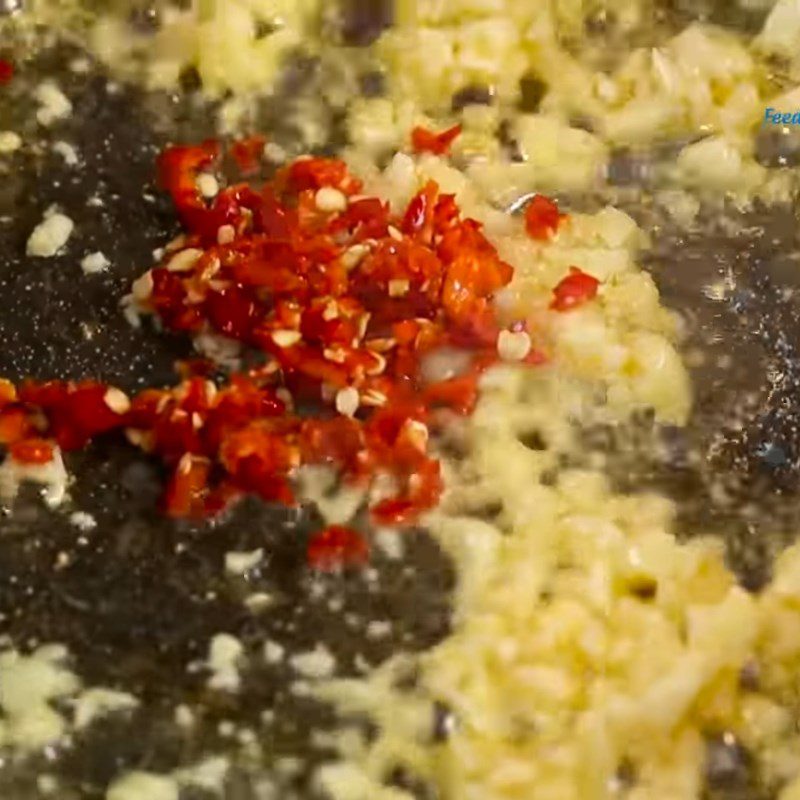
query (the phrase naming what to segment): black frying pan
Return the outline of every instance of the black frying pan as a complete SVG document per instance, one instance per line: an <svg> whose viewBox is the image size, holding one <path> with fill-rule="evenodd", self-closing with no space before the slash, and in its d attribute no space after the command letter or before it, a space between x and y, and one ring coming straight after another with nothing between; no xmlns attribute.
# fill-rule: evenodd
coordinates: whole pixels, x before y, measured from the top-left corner
<svg viewBox="0 0 800 800"><path fill-rule="evenodd" d="M204 674L187 671L188 664L203 659L213 634L234 632L254 654L268 637L295 651L323 642L337 657L340 675L355 674L399 649L428 647L447 632L450 567L425 533L408 534L406 559L400 563L377 553L374 574L325 578L314 587L302 564L306 537L321 523L314 509L290 510L248 501L220 524L178 525L159 516L156 506L161 477L157 466L116 441L108 439L69 459L72 506L50 512L31 489L0 520L0 630L22 651L51 640L67 644L83 681L132 692L142 700L139 711L101 721L61 750L30 759L0 761L0 797L17 800L40 797L36 775L53 774L60 781L59 800L101 798L109 781L128 768L167 772L220 752L236 756L224 795L232 800L255 798L259 776L283 757L299 757L299 767L282 778L281 798L314 796L309 781L312 765L327 754L311 743L310 729L330 724L330 713L290 691L291 672L284 667L245 669L241 694L226 698L206 690ZM0 93L0 127L30 128L29 87L42 77L55 75L76 106L71 118L3 163L0 192L0 374L9 377L97 377L129 389L175 382L174 361L187 353L187 344L145 327L135 331L122 317L117 304L132 280L152 263L151 253L177 231L169 205L152 185L154 156L167 139L197 139L208 133L210 115L195 95L147 97L130 88L112 88L100 69L77 75L66 66L77 52L65 44L42 54L23 66L18 81ZM662 429L644 419L637 438L608 430L586 431L587 442L607 452L619 487L653 485L680 500L682 536L710 530L725 538L731 563L745 586L756 592L768 577L771 560L798 522L800 296L786 290L799 286L794 210L779 207L735 216L743 227L735 236L722 230L719 211L708 214L697 234L682 235L651 215L645 222L655 229L655 244L647 260L668 304L683 311L691 334L686 346L701 348L707 361L694 370L698 406L688 430ZM757 798L747 756L711 742L709 798ZM51 203L59 203L77 225L66 255L47 260L25 258L24 242ZM264 547L266 558L245 582L224 574L225 552ZM107 274L87 277L79 270L80 257L99 249L112 261ZM702 288L730 270L737 288L725 301L707 299ZM259 615L247 610L243 598L262 589L277 597L274 606ZM49 145L64 138L79 150L81 167L69 168ZM257 734L259 758L242 759L236 735L246 730ZM69 522L68 513L75 508L93 514L98 528L85 534ZM178 703L192 707L197 723L187 731L174 722ZM364 634L370 620L391 620L390 634L377 640ZM648 206L637 201L630 208L641 218ZM273 107L271 123L277 128L280 110Z"/></svg>

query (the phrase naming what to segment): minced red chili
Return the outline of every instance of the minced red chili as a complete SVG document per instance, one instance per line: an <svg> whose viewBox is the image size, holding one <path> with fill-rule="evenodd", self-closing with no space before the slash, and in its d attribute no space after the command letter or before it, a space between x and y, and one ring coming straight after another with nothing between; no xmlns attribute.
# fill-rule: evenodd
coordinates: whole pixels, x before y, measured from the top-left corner
<svg viewBox="0 0 800 800"><path fill-rule="evenodd" d="M438 155L448 155L453 142L462 134L462 126L459 124L439 133L433 132L423 127L415 127L412 132L412 147L416 153L428 152Z"/></svg>
<svg viewBox="0 0 800 800"><path fill-rule="evenodd" d="M576 308L594 299L597 295L600 282L592 276L575 267L570 267L569 273L553 290L554 297L550 307L556 311L563 312Z"/></svg>
<svg viewBox="0 0 800 800"><path fill-rule="evenodd" d="M344 526L334 525L326 528L314 535L309 542L307 549L307 561L312 568L321 571L328 571L343 566L363 566L369 559L369 546L366 540L359 532Z"/></svg>
<svg viewBox="0 0 800 800"><path fill-rule="evenodd" d="M0 86L10 82L13 78L15 73L15 68L13 63L6 59L0 58Z"/></svg>
<svg viewBox="0 0 800 800"><path fill-rule="evenodd" d="M525 210L525 219L526 231L531 238L540 241L545 241L551 238L558 230L566 216L560 212L555 201L542 195L537 194L528 203Z"/></svg>
<svg viewBox="0 0 800 800"><path fill-rule="evenodd" d="M12 459L21 464L28 465L42 465L52 461L54 454L54 449L52 444L46 440L35 438L30 439L25 439L15 442L10 446L9 451Z"/></svg>
<svg viewBox="0 0 800 800"><path fill-rule="evenodd" d="M182 383L170 389L148 389L131 398L99 382L25 382L19 389L0 381L0 442L26 463L43 463L53 456L55 444L65 451L80 448L99 434L123 430L132 443L163 460L172 473L164 497L165 512L174 517L198 517L216 513L246 493L271 501L294 503L292 476L302 464L329 464L346 480L366 485L382 475L395 490L370 509L378 524L406 525L437 504L443 488L439 462L428 453L428 430L438 424L442 410L468 415L476 404L478 376L495 361L499 328L492 305L493 294L510 282L514 270L500 258L476 221L462 218L454 198L429 181L398 216L382 200L361 195L362 185L341 160L304 157L280 170L271 182L257 190L245 184L231 185L209 200L197 190L197 174L214 168L222 153L215 141L196 147L169 147L159 159L159 181L171 194L186 231L135 293L140 310L157 314L166 328L194 333L216 332L264 353L264 366L229 378L220 388L187 363ZM309 559L320 564L333 554L347 562L367 557L361 538L346 529L332 527L311 541ZM436 383L425 382L421 367L427 355L441 346L471 351L471 367L458 377ZM293 409L296 401L310 401L316 413L299 416ZM439 145L458 134L452 130L439 135ZM541 362L534 350L525 363ZM242 148L252 155L255 139Z"/></svg>
<svg viewBox="0 0 800 800"><path fill-rule="evenodd" d="M492 295L511 280L513 269L501 260L475 220L462 219L454 198L430 181L396 217L380 199L359 195L363 187L341 160L304 157L285 167L258 192L245 185L233 185L208 202L195 187L198 171L209 169L220 155L217 145L205 143L197 148L178 147L167 150L160 159L161 182L170 192L188 231L181 247L200 254L185 266L174 269L175 250L152 273L152 290L144 305L169 328L194 332L212 330L265 352L270 368L265 386L287 388L295 397L351 409L345 445L329 441L346 432L332 428L325 417L289 423L284 414L277 432L264 422L240 432L220 452L201 451L222 463L235 487L273 499L291 499L286 477L295 466L313 459L334 462L350 480L368 480L380 471L391 474L398 489L397 497L378 503L372 513L383 523L408 523L436 503L442 486L437 463L428 457L426 446L406 446L406 439L427 430L434 406L468 414L475 402L477 376L491 361L499 329L491 306ZM426 353L448 344L474 350L473 371L454 382L423 386L419 366ZM255 451L242 460L235 453L252 445ZM314 440L313 456L302 444ZM341 391L349 392L346 401L335 401ZM327 429L315 436L314 425ZM451 130L441 142L458 134ZM320 453L320 439L328 442Z"/></svg>
<svg viewBox="0 0 800 800"><path fill-rule="evenodd" d="M261 160L266 142L266 137L259 135L255 135L235 141L230 148L231 155L234 159L243 175L248 175L257 171Z"/></svg>

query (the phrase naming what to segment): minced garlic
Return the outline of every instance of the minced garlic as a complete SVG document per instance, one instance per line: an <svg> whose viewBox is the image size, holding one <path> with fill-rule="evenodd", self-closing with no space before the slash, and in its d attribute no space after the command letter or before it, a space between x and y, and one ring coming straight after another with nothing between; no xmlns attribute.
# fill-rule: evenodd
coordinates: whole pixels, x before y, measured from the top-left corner
<svg viewBox="0 0 800 800"><path fill-rule="evenodd" d="M45 216L44 220L33 230L27 242L26 249L27 256L46 258L56 256L66 245L74 231L74 223L72 219L61 213L55 212Z"/></svg>

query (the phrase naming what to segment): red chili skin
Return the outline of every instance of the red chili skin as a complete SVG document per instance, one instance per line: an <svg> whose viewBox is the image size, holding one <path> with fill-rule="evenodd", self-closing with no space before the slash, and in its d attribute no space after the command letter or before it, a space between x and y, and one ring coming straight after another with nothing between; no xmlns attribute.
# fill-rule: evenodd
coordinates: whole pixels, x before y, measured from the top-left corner
<svg viewBox="0 0 800 800"><path fill-rule="evenodd" d="M170 272L165 267L152 270L153 287L151 302L155 310L163 319L168 328L179 331L193 331L198 329L203 321L198 307L185 305L186 292L181 280L176 273Z"/></svg>
<svg viewBox="0 0 800 800"><path fill-rule="evenodd" d="M256 300L250 296L242 289L234 286L211 292L206 299L205 309L210 321L215 328L227 336L244 341L249 340L253 328L258 317Z"/></svg>
<svg viewBox="0 0 800 800"><path fill-rule="evenodd" d="M457 413L465 416L471 414L475 407L478 395L478 376L474 374L470 374L463 376L449 379L431 384L425 388L424 395L425 402L432 406L437 406L449 408Z"/></svg>
<svg viewBox="0 0 800 800"><path fill-rule="evenodd" d="M220 149L217 142L210 140L196 146L172 146L165 149L160 156L157 163L157 170L159 185L171 194L175 207L184 224L191 228L203 224L208 210L205 202L197 186L196 180L202 170L215 164L220 154Z"/></svg>
<svg viewBox="0 0 800 800"><path fill-rule="evenodd" d="M9 380L0 379L0 409L4 408L9 405L17 401L18 398L16 388Z"/></svg>
<svg viewBox="0 0 800 800"><path fill-rule="evenodd" d="M346 473L354 475L358 474L363 454L366 450L366 442L363 425L350 417L338 416L329 419L313 420L304 420L300 434L300 447L306 463L313 464L338 464Z"/></svg>
<svg viewBox="0 0 800 800"><path fill-rule="evenodd" d="M164 509L167 515L174 518L198 518L204 516L210 463L207 459L187 456L185 460L181 461L174 471L169 481L164 497Z"/></svg>
<svg viewBox="0 0 800 800"><path fill-rule="evenodd" d="M266 141L266 137L259 135L252 136L234 141L229 148L231 155L234 159L243 175L250 175L257 172L261 159Z"/></svg>
<svg viewBox="0 0 800 800"><path fill-rule="evenodd" d="M187 202L196 203L201 199L196 183L196 178L201 171L215 163L220 154L219 144L211 139L201 144L192 146L176 145L166 148L159 157L157 163L157 172L160 185L171 193L176 206L179 208Z"/></svg>
<svg viewBox="0 0 800 800"><path fill-rule="evenodd" d="M407 235L414 236L432 227L435 211L435 207L438 194L438 185L433 181L428 181L424 188L411 200L406 210L403 220L402 229Z"/></svg>
<svg viewBox="0 0 800 800"><path fill-rule="evenodd" d="M24 439L34 431L34 427L27 411L22 406L9 406L0 411L0 444L9 445Z"/></svg>
<svg viewBox="0 0 800 800"><path fill-rule="evenodd" d="M310 568L317 571L332 571L345 567L357 567L365 565L369 558L369 545L362 535L349 527L335 525L326 528L313 536L309 542L307 549L307 562Z"/></svg>
<svg viewBox="0 0 800 800"><path fill-rule="evenodd" d="M21 464L36 466L44 465L52 461L54 454L54 448L51 442L37 438L32 438L18 441L10 445L9 451L13 460Z"/></svg>
<svg viewBox="0 0 800 800"><path fill-rule="evenodd" d="M216 243L218 230L223 225L230 224L236 228L242 220L244 210L256 214L260 211L262 200L258 194L246 184L236 184L220 191L214 199L210 209L202 216L198 224L196 232L212 244Z"/></svg>
<svg viewBox="0 0 800 800"><path fill-rule="evenodd" d="M426 459L411 477L406 492L398 497L381 501L371 509L371 517L379 525L403 526L412 525L418 520L420 512L434 508L439 503L444 487L441 475L439 462L431 459Z"/></svg>
<svg viewBox="0 0 800 800"><path fill-rule="evenodd" d="M326 158L307 158L299 159L289 166L280 171L276 179L277 184L297 193L307 190L317 190L324 187L336 188L347 194L356 194L361 189L362 183L350 175L346 165L342 160Z"/></svg>
<svg viewBox="0 0 800 800"><path fill-rule="evenodd" d="M595 278L575 267L570 267L569 273L553 290L554 298L549 307L559 312L566 312L579 307L593 300L597 295L600 282Z"/></svg>
<svg viewBox="0 0 800 800"><path fill-rule="evenodd" d="M7 84L12 80L15 74L15 68L13 63L9 60L0 58L0 86Z"/></svg>
<svg viewBox="0 0 800 800"><path fill-rule="evenodd" d="M94 437L114 430L123 424L124 418L113 411L104 400L108 387L96 381L84 381L76 384L59 381L40 383L28 381L19 389L20 401L39 410L46 415L49 425L48 432L64 451L81 449Z"/></svg>
<svg viewBox="0 0 800 800"><path fill-rule="evenodd" d="M291 237L291 233L294 227L294 215L291 210L286 208L278 201L273 187L267 184L262 191L261 199L262 203L258 216L260 223L261 230L275 242L288 242Z"/></svg>
<svg viewBox="0 0 800 800"><path fill-rule="evenodd" d="M429 152L438 155L448 155L453 142L459 137L462 132L462 126L458 124L447 130L437 133L428 130L423 127L415 127L412 132L412 146L414 151L418 153Z"/></svg>
<svg viewBox="0 0 800 800"><path fill-rule="evenodd" d="M535 195L528 204L525 211L525 224L528 235L536 241L547 241L557 232L559 227L566 216L559 212L557 204L552 200L542 195Z"/></svg>
<svg viewBox="0 0 800 800"><path fill-rule="evenodd" d="M341 231L350 231L356 241L362 241L368 239L382 239L388 235L389 215L388 205L377 198L364 198L351 202L346 210L330 223L328 227L330 232L335 234Z"/></svg>

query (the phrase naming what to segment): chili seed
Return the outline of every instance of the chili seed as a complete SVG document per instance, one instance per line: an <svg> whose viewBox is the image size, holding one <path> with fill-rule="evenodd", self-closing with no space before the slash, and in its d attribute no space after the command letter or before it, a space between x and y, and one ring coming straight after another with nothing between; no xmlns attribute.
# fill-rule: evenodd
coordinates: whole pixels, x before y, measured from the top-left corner
<svg viewBox="0 0 800 800"><path fill-rule="evenodd" d="M497 347L498 354L505 361L522 361L529 355L532 345L530 337L525 331L515 333L510 331L501 331L498 338Z"/></svg>
<svg viewBox="0 0 800 800"><path fill-rule="evenodd" d="M191 270L197 262L203 255L203 251L196 248L188 248L177 253L167 264L166 267L170 272L186 272Z"/></svg>
<svg viewBox="0 0 800 800"><path fill-rule="evenodd" d="M356 415L360 402L359 392L353 387L348 387L339 391L336 396L335 405L338 412L345 416L352 417Z"/></svg>
<svg viewBox="0 0 800 800"><path fill-rule="evenodd" d="M302 336L299 331L285 330L277 330L272 333L272 339L275 344L282 348L288 348L300 342L302 338Z"/></svg>
<svg viewBox="0 0 800 800"><path fill-rule="evenodd" d="M111 387L105 393L103 399L106 405L115 413L121 415L125 414L130 410L131 404L129 399L126 394L117 388Z"/></svg>
<svg viewBox="0 0 800 800"><path fill-rule="evenodd" d="M328 213L341 212L347 208L348 204L346 196L340 191L331 187L323 187L317 191L315 198L316 207L321 211Z"/></svg>
<svg viewBox="0 0 800 800"><path fill-rule="evenodd" d="M218 244L222 245L226 245L231 243L235 240L236 234L234 227L231 225L223 225L218 229L217 238Z"/></svg>
<svg viewBox="0 0 800 800"><path fill-rule="evenodd" d="M403 297L409 292L410 284L407 279L394 279L389 281L388 288L389 297Z"/></svg>

